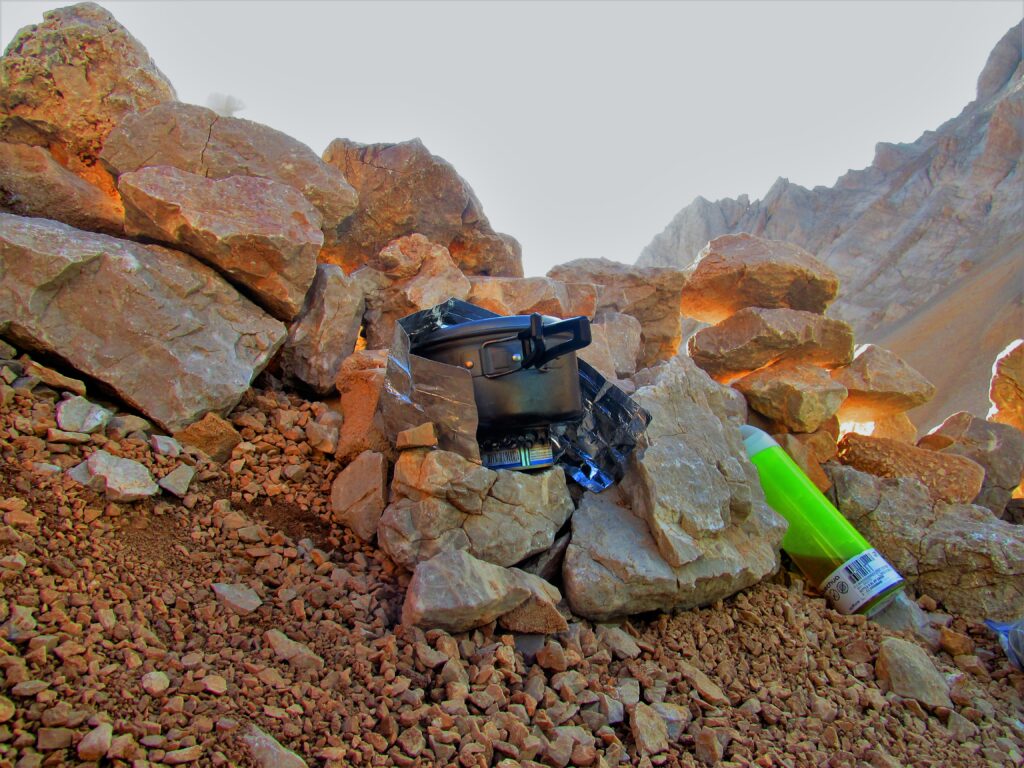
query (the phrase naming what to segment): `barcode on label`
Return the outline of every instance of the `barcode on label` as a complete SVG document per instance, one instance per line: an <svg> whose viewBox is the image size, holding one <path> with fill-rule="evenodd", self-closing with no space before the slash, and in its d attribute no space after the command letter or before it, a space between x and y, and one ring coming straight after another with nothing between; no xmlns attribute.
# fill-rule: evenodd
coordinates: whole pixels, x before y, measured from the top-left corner
<svg viewBox="0 0 1024 768"><path fill-rule="evenodd" d="M522 456L519 449L507 449L509 450L496 451L485 454L483 463L490 468L505 466L522 466Z"/></svg>
<svg viewBox="0 0 1024 768"><path fill-rule="evenodd" d="M845 566L845 570L852 584L857 584L860 580L871 572L870 566L875 558L876 554L873 550L869 550Z"/></svg>

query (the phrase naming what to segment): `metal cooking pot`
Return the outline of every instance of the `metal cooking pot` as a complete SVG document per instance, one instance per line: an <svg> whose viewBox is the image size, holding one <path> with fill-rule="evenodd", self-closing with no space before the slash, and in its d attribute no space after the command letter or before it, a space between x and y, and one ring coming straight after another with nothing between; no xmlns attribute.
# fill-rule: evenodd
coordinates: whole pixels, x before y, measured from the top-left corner
<svg viewBox="0 0 1024 768"><path fill-rule="evenodd" d="M521 431L525 428L579 419L583 413L577 363L575 351L591 344L590 320L582 316L564 320L535 313L531 315L502 316L472 321L436 330L417 340L411 350L414 354L468 370L472 373L480 430L486 432L505 430Z"/></svg>

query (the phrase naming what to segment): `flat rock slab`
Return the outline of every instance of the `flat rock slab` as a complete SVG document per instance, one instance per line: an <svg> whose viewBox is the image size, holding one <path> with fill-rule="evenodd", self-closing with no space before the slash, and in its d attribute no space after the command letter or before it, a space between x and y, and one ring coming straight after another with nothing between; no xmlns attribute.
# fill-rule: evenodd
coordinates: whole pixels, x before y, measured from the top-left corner
<svg viewBox="0 0 1024 768"><path fill-rule="evenodd" d="M219 601L233 611L241 615L249 614L256 610L262 605L263 601L255 591L245 584L213 583L212 588Z"/></svg>
<svg viewBox="0 0 1024 768"><path fill-rule="evenodd" d="M120 175L117 186L125 205L125 231L130 237L146 237L193 254L243 288L277 319L290 321L300 312L316 272L317 255L323 243L322 215L295 188L270 179L242 176L212 179L168 166L152 166Z"/></svg>
<svg viewBox="0 0 1024 768"><path fill-rule="evenodd" d="M60 428L67 431L92 434L103 429L113 416L112 412L80 396L75 396L61 401L56 408L56 419Z"/></svg>
<svg viewBox="0 0 1024 768"><path fill-rule="evenodd" d="M443 629L449 632L462 632L488 623L513 610L532 594L521 578L511 570L482 561L462 550L449 550L421 563L416 568L406 594L402 612L402 623L419 627Z"/></svg>
<svg viewBox="0 0 1024 768"><path fill-rule="evenodd" d="M631 315L641 323L643 344L639 366L646 367L670 358L677 353L682 337L680 314L681 294L686 282L685 273L681 270L659 267L636 267L604 259L578 259L552 268L548 273L548 277L568 283L589 283L598 286L597 311L615 312Z"/></svg>
<svg viewBox="0 0 1024 768"><path fill-rule="evenodd" d="M93 3L81 3L45 13L43 22L22 29L8 47L0 63L0 134L21 143L57 144L69 155L84 158L95 158L111 130L127 115L176 98L175 91L165 76L159 71L146 50L108 11Z"/></svg>
<svg viewBox="0 0 1024 768"><path fill-rule="evenodd" d="M0 209L18 215L58 220L78 228L92 230L114 235L122 234L124 214L120 201L59 164L47 150L41 147L18 144L0 143Z"/></svg>
<svg viewBox="0 0 1024 768"><path fill-rule="evenodd" d="M337 375L344 360L354 352L360 334L365 306L362 288L337 265L319 264L301 311L289 328L288 336L279 359L283 375L288 379L306 386L320 396L326 396L334 392Z"/></svg>
<svg viewBox="0 0 1024 768"><path fill-rule="evenodd" d="M345 176L358 192L360 204L352 217L334 231L328 231L322 261L340 265L348 274L366 263L367 257L378 252L394 239L418 233L449 249L461 270L468 274L522 277L520 245L511 237L494 232L484 214L480 203L470 187L445 160L431 154L419 139L395 144L362 144L345 139L334 139L323 153L324 161Z"/></svg>
<svg viewBox="0 0 1024 768"><path fill-rule="evenodd" d="M695 266L689 271L688 282L682 294L682 310L685 315L714 325L746 307L787 308L822 314L838 293L839 283L837 276L810 253L797 245L744 233L720 236L709 242L700 253Z"/></svg>
<svg viewBox="0 0 1024 768"><path fill-rule="evenodd" d="M926 486L910 478L887 479L874 476L843 465L831 464L826 467L834 486L829 495L839 509L915 589L941 601L948 611L978 621L988 618L1004 621L1016 620L1024 603L1024 526L996 519L988 509L973 505L951 504L933 499Z"/></svg>
<svg viewBox="0 0 1024 768"><path fill-rule="evenodd" d="M274 180L295 188L322 214L325 233L332 230L355 210L357 195L340 171L324 163L309 147L279 131L258 123L234 117L224 117L204 107L176 102L169 102L127 117L119 123L104 143L101 160L117 175L151 166L169 166L214 179L236 176L251 176Z"/></svg>
<svg viewBox="0 0 1024 768"><path fill-rule="evenodd" d="M379 521L387 502L387 482L388 464L386 458L380 453L366 450L336 476L331 488L331 506L334 519L346 525L363 541L371 541L376 534Z"/></svg>
<svg viewBox="0 0 1024 768"><path fill-rule="evenodd" d="M964 504L972 503L981 490L985 475L985 469L976 462L963 456L932 451L895 440L864 436L849 432L838 442L838 460L842 463L864 472L887 478L905 477L914 478L928 487L934 498Z"/></svg>
<svg viewBox="0 0 1024 768"><path fill-rule="evenodd" d="M251 723L239 738L245 744L254 763L261 768L308 768L307 763L296 753L284 747L272 736Z"/></svg>
<svg viewBox="0 0 1024 768"><path fill-rule="evenodd" d="M111 501L130 502L153 496L160 491L146 466L133 460L116 457L102 450L93 453L88 459L69 471L68 475L79 482L105 494Z"/></svg>
<svg viewBox="0 0 1024 768"><path fill-rule="evenodd" d="M0 285L0 315L11 321L6 334L21 346L60 356L76 369L109 385L124 399L168 431L175 432L211 411L226 413L237 404L255 376L266 365L285 339L285 328L240 295L214 271L182 253L77 230L57 222L0 214L0 266L5 277Z"/></svg>
<svg viewBox="0 0 1024 768"><path fill-rule="evenodd" d="M833 380L824 369L809 365L783 362L766 367L745 376L733 382L732 386L743 393L750 408L796 432L807 433L815 431L836 414L846 397L847 391L843 385Z"/></svg>
<svg viewBox="0 0 1024 768"><path fill-rule="evenodd" d="M932 400L936 388L918 372L889 350L872 344L858 346L853 360L850 364L832 371L832 378L848 390L848 396L838 415L842 421L867 422L886 416L904 412Z"/></svg>
<svg viewBox="0 0 1024 768"><path fill-rule="evenodd" d="M786 309L746 308L715 325L698 331L688 342L689 355L717 381L725 383L770 364L783 361L816 365L831 369L850 363L853 358L853 331L846 323L808 312Z"/></svg>

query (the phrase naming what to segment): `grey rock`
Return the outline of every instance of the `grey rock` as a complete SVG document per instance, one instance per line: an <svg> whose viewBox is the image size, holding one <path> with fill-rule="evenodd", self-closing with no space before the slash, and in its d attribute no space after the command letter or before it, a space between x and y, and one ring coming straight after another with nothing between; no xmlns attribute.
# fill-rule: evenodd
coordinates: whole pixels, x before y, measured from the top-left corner
<svg viewBox="0 0 1024 768"><path fill-rule="evenodd" d="M285 328L252 305L211 270L182 253L76 230L56 222L0 214L0 262L5 276L0 288L0 314L12 321L6 334L20 345L59 355L75 368L108 384L125 400L173 433L210 411L227 412L236 405L254 377L269 361L284 340Z"/></svg>
<svg viewBox="0 0 1024 768"><path fill-rule="evenodd" d="M947 682L935 667L932 661L924 650L915 644L899 638L887 638L882 641L876 663L876 675L889 685L890 690L898 695L915 699L927 706L953 708Z"/></svg>
<svg viewBox="0 0 1024 768"><path fill-rule="evenodd" d="M501 566L510 566L550 548L557 533L572 513L573 506L561 467L533 474L489 470L450 452L414 449L402 452L396 464L392 490L392 502L384 511L377 532L382 547L399 563L410 569L420 562L448 549L465 549L475 557Z"/></svg>
<svg viewBox="0 0 1024 768"><path fill-rule="evenodd" d="M692 720L692 714L686 706L664 702L656 702L650 707L665 721L667 736L670 741L678 741Z"/></svg>
<svg viewBox="0 0 1024 768"><path fill-rule="evenodd" d="M107 425L105 432L106 436L116 441L122 440L134 433L138 433L148 435L153 429L152 423L141 417L129 414L122 414L112 417Z"/></svg>
<svg viewBox="0 0 1024 768"><path fill-rule="evenodd" d="M630 635L618 626L603 624L597 626L596 631L597 638L619 659L628 659L637 658L641 653L641 649Z"/></svg>
<svg viewBox="0 0 1024 768"><path fill-rule="evenodd" d="M91 434L99 431L105 427L113 416L112 412L82 397L76 396L61 401L56 408L56 420L61 429L72 432L87 433Z"/></svg>
<svg viewBox="0 0 1024 768"><path fill-rule="evenodd" d="M335 265L318 264L316 274L301 311L289 327L288 336L280 356L281 369L286 378L302 383L321 396L333 393L339 369L344 359L353 353L360 333L365 305L363 292L359 284Z"/></svg>
<svg viewBox="0 0 1024 768"><path fill-rule="evenodd" d="M152 496L160 491L146 467L138 462L113 456L104 450L98 450L68 473L75 480L105 494L112 501L131 502Z"/></svg>
<svg viewBox="0 0 1024 768"><path fill-rule="evenodd" d="M241 734L240 739L246 746L252 759L259 768L308 768L307 763L296 753L282 746L275 738L258 727L254 724L250 724L246 730Z"/></svg>
<svg viewBox="0 0 1024 768"><path fill-rule="evenodd" d="M242 584L214 583L212 588L219 601L233 611L241 615L246 615L256 610L262 605L263 601L255 591L246 585Z"/></svg>
<svg viewBox="0 0 1024 768"><path fill-rule="evenodd" d="M310 650L305 644L293 640L279 630L267 630L263 636L264 641L270 647L278 658L285 660L292 666L298 669L323 669L324 665L323 659Z"/></svg>
<svg viewBox="0 0 1024 768"><path fill-rule="evenodd" d="M437 628L452 632L462 632L485 624L514 609L530 596L530 591L519 576L512 570L484 562L461 550L449 550L419 564L416 568L406 594L402 612L402 623L423 628Z"/></svg>
<svg viewBox="0 0 1024 768"><path fill-rule="evenodd" d="M900 592L879 611L871 616L871 620L895 632L910 634L928 645L934 652L940 648L939 638L941 633L932 624L927 613L913 600L904 592Z"/></svg>
<svg viewBox="0 0 1024 768"><path fill-rule="evenodd" d="M632 315L611 311L600 311L595 319L592 327L600 327L604 330L616 377L623 378L631 376L636 372L643 347L642 338L642 323Z"/></svg>
<svg viewBox="0 0 1024 768"><path fill-rule="evenodd" d="M180 455L182 451L182 447L180 443L172 437L161 435L154 435L150 437L149 444L154 453L164 456L174 458Z"/></svg>
<svg viewBox="0 0 1024 768"><path fill-rule="evenodd" d="M631 732L638 751L644 755L659 754L668 750L668 735L666 723L656 710L644 703L638 703L633 709L630 715L630 722Z"/></svg>
<svg viewBox="0 0 1024 768"><path fill-rule="evenodd" d="M158 481L158 485L166 491L179 498L183 498L187 493L196 472L195 468L186 464L182 464L177 467Z"/></svg>
<svg viewBox="0 0 1024 768"><path fill-rule="evenodd" d="M910 478L886 479L867 474L846 466L829 463L826 468L833 485L830 496L838 508L911 585L941 601L948 610L978 621L988 618L1004 621L1017 619L1024 598L1024 527L994 518L990 510L977 506L934 501L923 484Z"/></svg>

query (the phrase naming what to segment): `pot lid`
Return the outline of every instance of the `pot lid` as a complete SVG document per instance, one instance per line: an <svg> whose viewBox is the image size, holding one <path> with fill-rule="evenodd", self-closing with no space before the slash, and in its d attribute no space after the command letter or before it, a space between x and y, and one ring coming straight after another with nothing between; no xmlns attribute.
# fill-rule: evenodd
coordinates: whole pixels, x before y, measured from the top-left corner
<svg viewBox="0 0 1024 768"><path fill-rule="evenodd" d="M413 347L412 352L440 344L502 334L512 336L530 328L531 315L517 315L515 316L500 316L472 321L450 326L436 330L420 338ZM545 326L551 324L561 322L558 318L544 315L543 320Z"/></svg>

